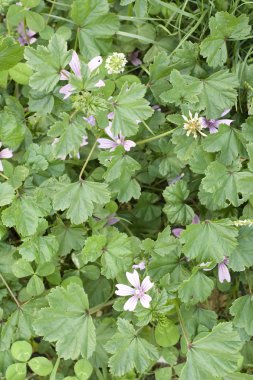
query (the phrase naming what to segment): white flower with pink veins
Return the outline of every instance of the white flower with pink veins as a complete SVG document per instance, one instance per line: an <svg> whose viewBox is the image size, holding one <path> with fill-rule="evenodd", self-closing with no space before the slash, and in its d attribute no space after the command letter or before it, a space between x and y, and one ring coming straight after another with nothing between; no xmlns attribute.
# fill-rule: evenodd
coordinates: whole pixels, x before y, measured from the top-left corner
<svg viewBox="0 0 253 380"><path fill-rule="evenodd" d="M124 305L124 310L132 311L137 307L138 299L144 308L150 308L150 303L152 299L148 294L144 294L148 291L153 287L154 283L151 282L149 276L145 277L141 284L140 281L138 272L135 269L133 273L126 272L126 276L131 285L133 285L133 288L127 285L123 284L116 284L117 290L114 292L119 296L131 296Z"/></svg>
<svg viewBox="0 0 253 380"><path fill-rule="evenodd" d="M3 171L3 167L1 159L4 159L13 157L13 153L11 149L6 148L0 151L0 171ZM1 148L2 144L0 141L0 146Z"/></svg>

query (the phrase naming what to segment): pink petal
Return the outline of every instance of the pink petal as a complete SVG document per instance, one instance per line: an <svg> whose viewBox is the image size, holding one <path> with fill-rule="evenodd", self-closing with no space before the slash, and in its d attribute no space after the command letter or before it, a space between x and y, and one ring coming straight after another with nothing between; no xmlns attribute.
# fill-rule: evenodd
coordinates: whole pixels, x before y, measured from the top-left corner
<svg viewBox="0 0 253 380"><path fill-rule="evenodd" d="M73 50L72 58L69 64L69 65L77 77L80 78L82 77L81 72L81 64L78 56L76 52L74 51Z"/></svg>
<svg viewBox="0 0 253 380"><path fill-rule="evenodd" d="M62 69L60 73L60 80L68 80L69 76L70 76L70 72L64 69Z"/></svg>
<svg viewBox="0 0 253 380"><path fill-rule="evenodd" d="M235 120L229 119L221 119L216 121L217 125L224 124L230 126L230 124Z"/></svg>
<svg viewBox="0 0 253 380"><path fill-rule="evenodd" d="M195 214L192 220L192 224L200 224L200 220L199 216Z"/></svg>
<svg viewBox="0 0 253 380"><path fill-rule="evenodd" d="M145 277L143 281L142 280L141 288L144 292L148 292L146 291L150 290L153 286L155 284L150 281L150 277L148 276L146 277Z"/></svg>
<svg viewBox="0 0 253 380"><path fill-rule="evenodd" d="M126 151L130 151L131 148L136 146L135 142L134 142L130 140L126 140L125 142L124 140L123 146Z"/></svg>
<svg viewBox="0 0 253 380"><path fill-rule="evenodd" d="M222 284L223 283L225 279L227 282L231 282L231 277L228 269L226 265L222 262L223 263L218 264L218 274L219 280Z"/></svg>
<svg viewBox="0 0 253 380"><path fill-rule="evenodd" d="M124 305L124 310L133 311L136 307L138 299L138 297L134 296L130 298Z"/></svg>
<svg viewBox="0 0 253 380"><path fill-rule="evenodd" d="M83 136L83 138L80 146L82 147L88 144L87 136Z"/></svg>
<svg viewBox="0 0 253 380"><path fill-rule="evenodd" d="M211 126L210 128L209 126L209 130L210 134L214 134L218 132L218 129L215 127Z"/></svg>
<svg viewBox="0 0 253 380"><path fill-rule="evenodd" d="M109 112L111 113L108 113L107 117L109 120L113 120L114 116L114 112Z"/></svg>
<svg viewBox="0 0 253 380"><path fill-rule="evenodd" d="M3 171L3 167L1 159L0 162L0 171Z"/></svg>
<svg viewBox="0 0 253 380"><path fill-rule="evenodd" d="M135 290L129 286L127 285L121 284L117 284L116 287L119 288L115 291L115 295L116 294L120 296L124 296L133 295L135 292Z"/></svg>
<svg viewBox="0 0 253 380"><path fill-rule="evenodd" d="M132 272L134 273L126 272L126 276L131 285L133 285L137 290L140 286L140 283L139 276L138 272L135 270Z"/></svg>
<svg viewBox="0 0 253 380"><path fill-rule="evenodd" d="M103 80L99 80L95 85L95 87L100 88L105 86L105 82Z"/></svg>
<svg viewBox="0 0 253 380"><path fill-rule="evenodd" d="M109 126L105 128L105 132L111 139L115 141L117 138L118 137L113 136L112 132L111 131L111 121L109 125Z"/></svg>
<svg viewBox="0 0 253 380"><path fill-rule="evenodd" d="M67 99L72 93L75 89L71 84L68 84L60 88L59 93L64 94L64 98L62 99Z"/></svg>
<svg viewBox="0 0 253 380"><path fill-rule="evenodd" d="M150 303L152 299L149 295L145 294L143 294L140 299L140 301L142 305L144 308L148 308L150 307Z"/></svg>
<svg viewBox="0 0 253 380"><path fill-rule="evenodd" d="M227 114L232 110L230 109L225 109L221 115L221 117L225 116Z"/></svg>
<svg viewBox="0 0 253 380"><path fill-rule="evenodd" d="M13 157L13 154L12 150L11 150L7 148L3 149L0 153L0 158L9 158Z"/></svg>
<svg viewBox="0 0 253 380"><path fill-rule="evenodd" d="M102 64L103 60L101 56L96 56L98 57L95 57L91 60L89 61L88 66L88 67L91 72L93 71L97 68Z"/></svg>
<svg viewBox="0 0 253 380"><path fill-rule="evenodd" d="M134 264L132 267L133 269L137 269L144 270L145 268L145 263L146 262L142 261L138 264Z"/></svg>
<svg viewBox="0 0 253 380"><path fill-rule="evenodd" d="M115 142L105 138L101 138L97 139L97 140L99 144L98 148L99 147L101 149L112 149L114 150L117 146L117 144Z"/></svg>
<svg viewBox="0 0 253 380"><path fill-rule="evenodd" d="M184 229L182 228L176 228L172 229L172 232L175 237L180 237L180 235Z"/></svg>

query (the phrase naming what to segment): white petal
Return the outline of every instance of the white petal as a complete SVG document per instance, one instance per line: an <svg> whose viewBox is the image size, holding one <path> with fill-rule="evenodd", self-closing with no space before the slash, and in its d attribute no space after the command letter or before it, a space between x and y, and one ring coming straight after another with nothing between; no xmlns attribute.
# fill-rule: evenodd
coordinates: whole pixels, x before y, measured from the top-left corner
<svg viewBox="0 0 253 380"><path fill-rule="evenodd" d="M98 139L97 140L97 141L99 144L98 148L103 149L111 149L111 148L115 149L117 146L117 145L114 141L104 138L100 138Z"/></svg>
<svg viewBox="0 0 253 380"><path fill-rule="evenodd" d="M150 277L148 276L146 277L145 277L143 281L142 280L141 288L144 292L148 292L146 291L150 290L153 286L155 284L150 281Z"/></svg>
<svg viewBox="0 0 253 380"><path fill-rule="evenodd" d="M69 64L71 68L77 77L81 78L81 64L78 56L76 52L74 51L73 50L72 58Z"/></svg>
<svg viewBox="0 0 253 380"><path fill-rule="evenodd" d="M127 285L121 284L117 284L116 287L119 288L115 291L115 295L116 294L120 296L124 296L133 295L135 291L134 289Z"/></svg>
<svg viewBox="0 0 253 380"><path fill-rule="evenodd" d="M130 151L131 148L136 146L135 142L134 142L130 140L126 140L123 144L123 146L126 151Z"/></svg>
<svg viewBox="0 0 253 380"><path fill-rule="evenodd" d="M139 274L138 273L135 269L133 273L126 272L126 276L128 280L131 284L132 285L136 288L139 288L140 286Z"/></svg>
<svg viewBox="0 0 253 380"><path fill-rule="evenodd" d="M133 311L135 308L137 304L138 298L135 296L131 297L124 305L124 310Z"/></svg>
<svg viewBox="0 0 253 380"><path fill-rule="evenodd" d="M91 60L89 61L88 65L89 69L91 72L95 70L97 68L102 64L103 60L101 56L96 56L98 57L95 57Z"/></svg>
<svg viewBox="0 0 253 380"><path fill-rule="evenodd" d="M1 159L0 161L0 169L1 173L3 171L3 167Z"/></svg>
<svg viewBox="0 0 253 380"><path fill-rule="evenodd" d="M145 294L140 298L140 301L142 305L144 308L148 308L150 307L150 303L152 299L149 295Z"/></svg>
<svg viewBox="0 0 253 380"><path fill-rule="evenodd" d="M11 150L7 148L3 149L0 153L0 158L9 158L13 157L13 154L12 150Z"/></svg>
<svg viewBox="0 0 253 380"><path fill-rule="evenodd" d="M105 82L103 80L99 80L95 85L95 87L100 88L105 86Z"/></svg>
<svg viewBox="0 0 253 380"><path fill-rule="evenodd" d="M110 122L108 127L105 128L105 132L108 136L114 140L116 140L116 138L117 137L113 136L111 129L111 127L112 123Z"/></svg>
<svg viewBox="0 0 253 380"><path fill-rule="evenodd" d="M223 283L225 279L227 282L231 282L231 277L228 269L226 265L222 262L223 263L218 264L218 274L219 280L222 284Z"/></svg>

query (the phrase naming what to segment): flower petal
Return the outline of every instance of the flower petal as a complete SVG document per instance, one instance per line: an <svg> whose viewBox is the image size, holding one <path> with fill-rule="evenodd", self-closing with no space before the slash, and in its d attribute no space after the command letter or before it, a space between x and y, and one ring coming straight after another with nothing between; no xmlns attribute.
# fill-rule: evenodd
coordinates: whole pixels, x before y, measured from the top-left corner
<svg viewBox="0 0 253 380"><path fill-rule="evenodd" d="M136 143L134 141L130 140L126 140L125 142L124 140L123 146L126 151L130 151L131 148L136 146Z"/></svg>
<svg viewBox="0 0 253 380"><path fill-rule="evenodd" d="M219 119L221 120L217 120L216 122L219 127L220 124L224 124L230 126L230 124L235 120L229 119Z"/></svg>
<svg viewBox="0 0 253 380"><path fill-rule="evenodd" d="M150 307L150 303L152 299L149 295L145 294L141 296L140 301L142 305L144 308L148 308Z"/></svg>
<svg viewBox="0 0 253 380"><path fill-rule="evenodd" d="M180 234L185 230L182 228L176 228L172 229L172 232L175 237L180 237Z"/></svg>
<svg viewBox="0 0 253 380"><path fill-rule="evenodd" d="M74 51L73 50L72 58L69 64L69 65L77 77L80 78L82 77L81 72L81 65L80 60L76 52Z"/></svg>
<svg viewBox="0 0 253 380"><path fill-rule="evenodd" d="M227 114L232 110L230 109L225 109L221 115L221 117L225 116Z"/></svg>
<svg viewBox="0 0 253 380"><path fill-rule="evenodd" d="M126 276L131 285L132 285L136 288L138 289L140 286L139 274L138 273L135 269L133 273L126 272Z"/></svg>
<svg viewBox="0 0 253 380"><path fill-rule="evenodd" d="M192 224L199 224L200 223L200 219L198 215L195 214L192 220Z"/></svg>
<svg viewBox="0 0 253 380"><path fill-rule="evenodd" d="M223 263L218 264L218 274L219 280L222 284L223 283L225 279L227 282L231 282L231 277L228 269L226 265L222 262Z"/></svg>
<svg viewBox="0 0 253 380"><path fill-rule="evenodd" d="M91 72L98 68L101 64L102 64L103 60L101 56L97 56L95 57L89 61L88 66L88 67Z"/></svg>
<svg viewBox="0 0 253 380"><path fill-rule="evenodd" d="M148 276L146 277L145 277L143 281L142 280L141 288L144 292L148 292L146 291L150 290L153 286L155 284L150 281L150 277Z"/></svg>
<svg viewBox="0 0 253 380"><path fill-rule="evenodd" d="M133 311L136 307L138 301L138 297L134 296L130 298L124 305L124 310Z"/></svg>
<svg viewBox="0 0 253 380"><path fill-rule="evenodd" d="M60 80L68 80L69 76L70 76L70 72L64 69L62 69L60 73Z"/></svg>
<svg viewBox="0 0 253 380"><path fill-rule="evenodd" d="M95 85L95 87L100 88L105 86L105 82L103 80L99 80Z"/></svg>
<svg viewBox="0 0 253 380"><path fill-rule="evenodd" d="M62 99L67 99L72 93L75 89L71 84L68 84L60 88L59 93L64 94L64 98Z"/></svg>
<svg viewBox="0 0 253 380"><path fill-rule="evenodd" d="M142 261L138 264L136 264L132 265L133 270L134 269L138 269L143 270L145 269L145 263L146 262Z"/></svg>
<svg viewBox="0 0 253 380"><path fill-rule="evenodd" d="M118 146L117 145L114 141L104 138L100 138L98 139L97 140L97 141L99 144L98 148L103 149L112 149L110 148L114 149Z"/></svg>
<svg viewBox="0 0 253 380"><path fill-rule="evenodd" d="M119 288L115 291L115 295L116 294L120 296L124 296L133 295L135 292L135 290L129 286L127 285L121 284L117 284L116 287Z"/></svg>
<svg viewBox="0 0 253 380"><path fill-rule="evenodd" d="M1 173L3 171L3 167L1 159L0 161L0 169Z"/></svg>
<svg viewBox="0 0 253 380"><path fill-rule="evenodd" d="M105 128L105 132L111 139L115 141L117 138L118 137L113 136L111 129L111 127L112 123L110 122L108 127Z"/></svg>
<svg viewBox="0 0 253 380"><path fill-rule="evenodd" d="M9 158L13 157L13 153L12 150L11 150L7 148L6 148L1 151L0 152L0 158Z"/></svg>

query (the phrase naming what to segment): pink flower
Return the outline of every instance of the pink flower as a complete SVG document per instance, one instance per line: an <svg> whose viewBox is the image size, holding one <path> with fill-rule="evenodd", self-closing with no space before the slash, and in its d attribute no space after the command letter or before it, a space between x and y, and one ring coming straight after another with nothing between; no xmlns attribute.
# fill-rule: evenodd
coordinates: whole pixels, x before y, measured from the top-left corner
<svg viewBox="0 0 253 380"><path fill-rule="evenodd" d="M130 151L131 148L136 146L135 142L134 142L131 140L125 140L125 137L121 134L120 134L117 136L113 136L113 135L111 131L111 122L110 124L105 130L106 134L112 139L102 138L100 138L97 140L99 144L99 146L98 147L102 149L110 149L111 152L115 150L117 146L122 145L126 151Z"/></svg>
<svg viewBox="0 0 253 380"><path fill-rule="evenodd" d="M28 28L25 28L24 22L22 20L17 27L17 31L19 36L18 39L19 43L23 46L26 45L30 45L36 42L37 38L33 37L36 35L36 32Z"/></svg>
<svg viewBox="0 0 253 380"><path fill-rule="evenodd" d="M204 117L201 118L201 123L203 127L204 128L208 128L210 133L213 134L218 132L219 125L221 124L225 124L229 126L233 121L232 119L209 119L209 120ZM229 113L231 109L227 109L221 114L221 118L222 117Z"/></svg>
<svg viewBox="0 0 253 380"><path fill-rule="evenodd" d="M83 119L91 126L95 126L96 124L96 120L94 116L93 115L86 117L83 117Z"/></svg>
<svg viewBox="0 0 253 380"><path fill-rule="evenodd" d="M82 79L81 67L81 63L79 58L76 52L74 50L72 56L70 63L69 64L76 78L81 79ZM66 99L75 91L75 87L71 84L70 83L60 88L59 92L64 95L64 99ZM92 59L88 64L88 66L91 73L93 71L102 64L102 57L98 56ZM70 77L70 72L64 69L62 69L60 75L60 80L68 80ZM96 84L100 83L98 87L102 87L102 81L100 81Z"/></svg>
<svg viewBox="0 0 253 380"><path fill-rule="evenodd" d="M227 266L229 263L229 261L227 257L224 257L223 261L222 262L218 264L218 277L220 282L222 283L226 280L227 282L231 282L231 278L229 270Z"/></svg>
<svg viewBox="0 0 253 380"><path fill-rule="evenodd" d="M131 285L135 288L122 284L118 284L115 286L119 289L114 293L120 296L126 296L131 295L132 297L128 299L128 300L124 305L124 310L133 311L136 307L138 300L139 300L144 308L150 308L150 303L152 299L148 294L144 294L152 288L154 284L150 280L149 276L145 277L141 284L138 273L135 269L133 273L126 272L126 276Z"/></svg>
<svg viewBox="0 0 253 380"><path fill-rule="evenodd" d="M146 262L142 261L138 264L134 264L132 267L133 269L137 269L144 270L145 268L145 263Z"/></svg>
<svg viewBox="0 0 253 380"><path fill-rule="evenodd" d="M174 228L173 230L172 228L172 232L174 236L179 238L183 230L184 232L184 229L182 228ZM192 224L199 224L200 222L199 216L195 214L192 220Z"/></svg>
<svg viewBox="0 0 253 380"><path fill-rule="evenodd" d="M142 62L138 57L140 52L138 50L133 52L130 55L130 62L135 66L139 66L143 63Z"/></svg>
<svg viewBox="0 0 253 380"><path fill-rule="evenodd" d="M7 148L6 148L0 151L0 159L2 159L10 158L13 157L13 153L12 150L11 150ZM2 161L0 160L0 171L3 171L3 168ZM0 143L0 148L2 145L2 143Z"/></svg>

